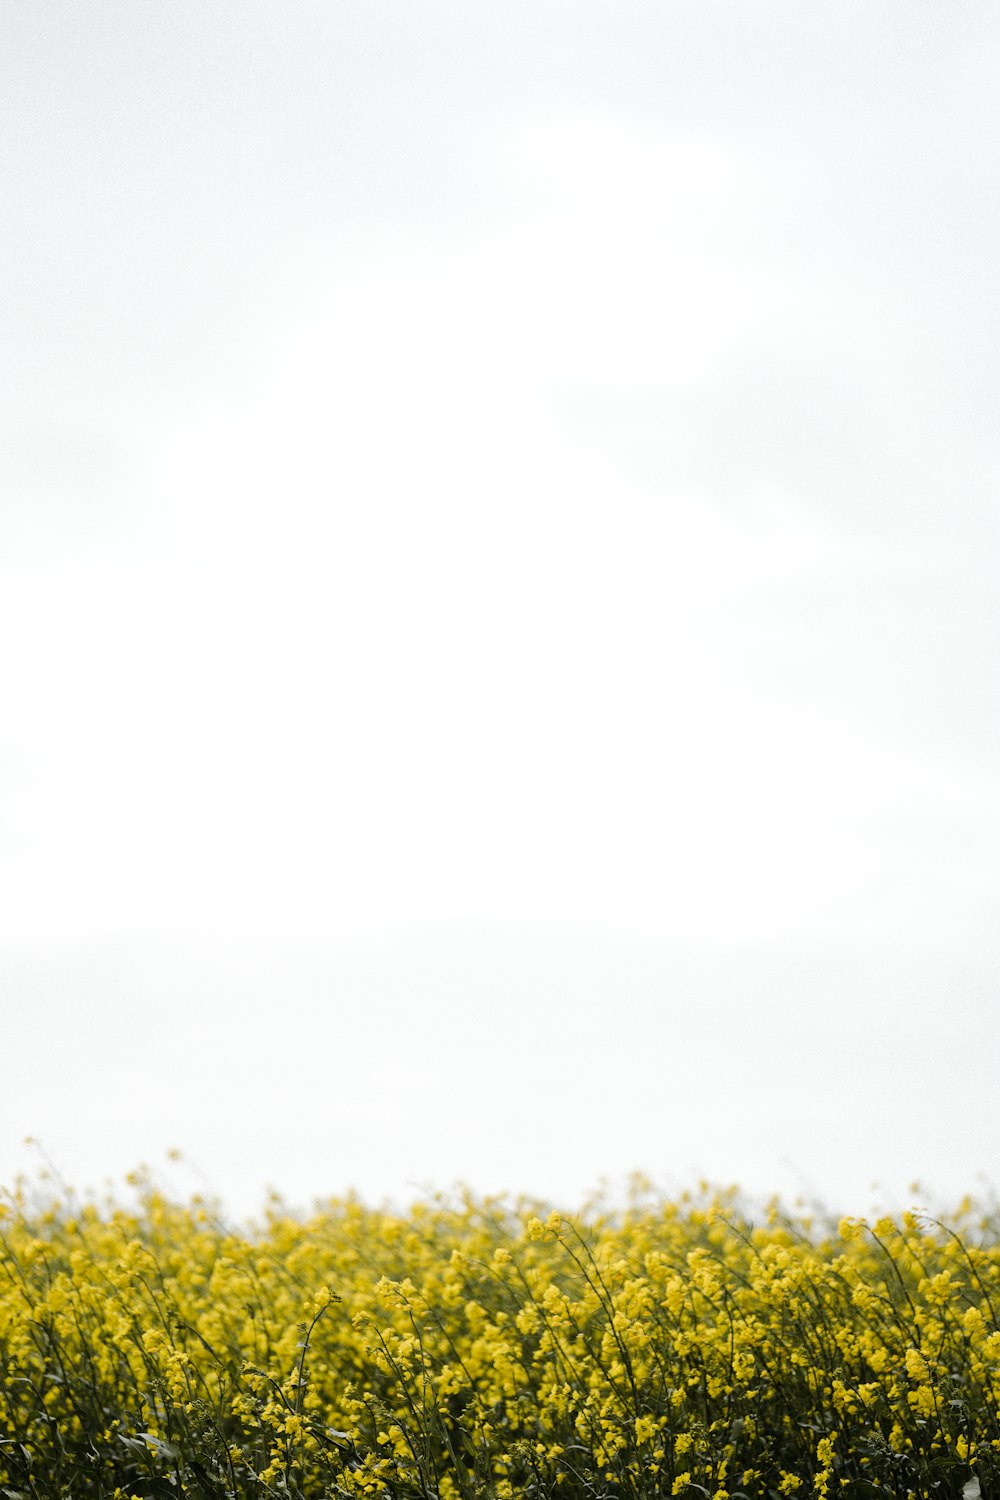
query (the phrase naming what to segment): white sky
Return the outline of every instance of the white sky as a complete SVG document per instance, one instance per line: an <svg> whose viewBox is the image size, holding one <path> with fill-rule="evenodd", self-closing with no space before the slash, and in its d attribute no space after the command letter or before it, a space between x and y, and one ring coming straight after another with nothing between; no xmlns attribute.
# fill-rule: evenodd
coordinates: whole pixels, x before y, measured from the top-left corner
<svg viewBox="0 0 1000 1500"><path fill-rule="evenodd" d="M1000 167L1000 19L993 4L449 3L12 3L0 18L0 389L0 958L6 1063L0 1101L0 1178L9 1182L33 1133L78 1186L183 1148L239 1212L257 1207L266 1180L300 1201L354 1185L370 1196L456 1180L577 1200L600 1177L642 1168L675 1187L702 1175L864 1207L919 1177L946 1200L998 1172L992 1081L1000 1068L997 544Z"/></svg>

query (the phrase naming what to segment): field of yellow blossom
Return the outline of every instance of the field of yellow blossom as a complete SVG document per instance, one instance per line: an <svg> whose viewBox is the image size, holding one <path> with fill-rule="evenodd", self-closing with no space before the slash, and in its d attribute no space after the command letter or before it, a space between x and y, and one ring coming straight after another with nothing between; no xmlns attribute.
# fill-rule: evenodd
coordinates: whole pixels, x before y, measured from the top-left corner
<svg viewBox="0 0 1000 1500"><path fill-rule="evenodd" d="M125 1497L396 1497L417 1500L687 1497L1000 1496L1000 1213L967 1201L947 1222L910 1214L896 1220L832 1222L770 1205L754 1213L735 1192L682 1195L676 1202L638 1191L624 1209L598 1205L568 1217L531 1201L439 1195L397 1214L348 1198L323 1202L305 1219L271 1199L259 1224L234 1229L210 1201L173 1202L141 1176L131 1206L16 1184L0 1205L0 1493L6 1500Z"/></svg>

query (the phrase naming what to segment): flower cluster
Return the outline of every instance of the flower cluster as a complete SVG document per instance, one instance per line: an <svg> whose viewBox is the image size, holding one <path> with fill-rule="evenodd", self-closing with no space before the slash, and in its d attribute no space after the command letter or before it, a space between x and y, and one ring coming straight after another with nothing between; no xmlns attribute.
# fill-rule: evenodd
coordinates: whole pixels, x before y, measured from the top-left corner
<svg viewBox="0 0 1000 1500"><path fill-rule="evenodd" d="M951 1220L819 1221L770 1205L754 1214L734 1193L637 1199L627 1208L565 1216L532 1202L442 1196L393 1214L350 1198L323 1203L304 1221L273 1200L260 1224L234 1230L206 1202L172 1203L145 1180L135 1206L44 1200L22 1182L0 1208L0 1492L22 1496L352 1497L440 1500L646 1497L955 1496L974 1472L985 1496L1000 1493L1000 1219L968 1202Z"/></svg>

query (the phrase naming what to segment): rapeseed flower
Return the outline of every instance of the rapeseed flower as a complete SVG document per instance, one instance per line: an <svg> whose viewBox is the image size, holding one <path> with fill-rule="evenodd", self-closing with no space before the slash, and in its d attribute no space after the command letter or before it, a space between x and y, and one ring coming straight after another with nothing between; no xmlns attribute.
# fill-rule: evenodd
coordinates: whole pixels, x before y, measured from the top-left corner
<svg viewBox="0 0 1000 1500"><path fill-rule="evenodd" d="M136 1208L61 1202L18 1185L0 1212L0 1491L40 1495L201 1494L258 1500L318 1496L461 1500L692 1496L819 1496L878 1492L928 1498L960 1488L974 1467L987 1494L1000 1478L1000 1215L966 1202L954 1222L796 1219L774 1203L756 1217L731 1192L659 1202L646 1193L621 1214L595 1210L573 1217L537 1204L438 1196L397 1215L334 1199L300 1222L274 1200L255 1229L228 1229L212 1205L171 1203L139 1172Z"/></svg>

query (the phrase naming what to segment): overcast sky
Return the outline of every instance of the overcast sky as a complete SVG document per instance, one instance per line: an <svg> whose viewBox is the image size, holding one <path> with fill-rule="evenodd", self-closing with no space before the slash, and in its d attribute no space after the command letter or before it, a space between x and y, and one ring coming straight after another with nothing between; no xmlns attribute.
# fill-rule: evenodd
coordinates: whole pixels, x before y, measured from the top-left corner
<svg viewBox="0 0 1000 1500"><path fill-rule="evenodd" d="M354 1186L370 1197L456 1181L576 1200L599 1179L641 1168L674 1188L707 1178L818 1196L855 1211L920 1179L945 1200L998 1175L994 1080L1000 1073L998 687L1000 20L995 5L411 0L146 4L9 0L0 19L0 389L0 948L5 1066L0 1101L0 1179L30 1162L21 1138L34 1134L78 1187L182 1148L236 1212L255 1208L268 1181L299 1202Z"/></svg>

